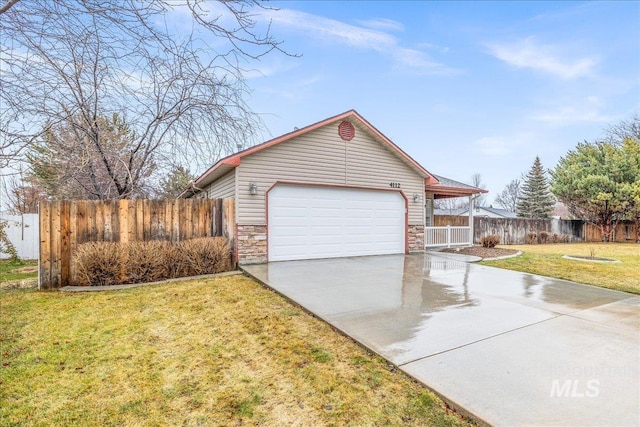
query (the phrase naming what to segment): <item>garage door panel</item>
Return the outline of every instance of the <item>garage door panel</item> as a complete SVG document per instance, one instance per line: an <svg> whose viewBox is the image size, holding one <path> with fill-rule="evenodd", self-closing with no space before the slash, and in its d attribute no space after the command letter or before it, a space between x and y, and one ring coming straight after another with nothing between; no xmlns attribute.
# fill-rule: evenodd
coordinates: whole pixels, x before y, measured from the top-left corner
<svg viewBox="0 0 640 427"><path fill-rule="evenodd" d="M269 192L268 243L270 261L397 253L404 253L405 213L405 201L398 192L279 185Z"/></svg>
<svg viewBox="0 0 640 427"><path fill-rule="evenodd" d="M282 229L295 228L307 229L307 217L303 218L299 218L279 219L274 221L271 227L284 228Z"/></svg>

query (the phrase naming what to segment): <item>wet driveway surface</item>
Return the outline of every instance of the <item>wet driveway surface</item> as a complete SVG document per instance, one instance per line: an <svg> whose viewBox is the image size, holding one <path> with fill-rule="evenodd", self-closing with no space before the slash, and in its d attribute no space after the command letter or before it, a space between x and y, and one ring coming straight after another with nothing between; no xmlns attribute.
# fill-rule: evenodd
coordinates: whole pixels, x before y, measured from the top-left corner
<svg viewBox="0 0 640 427"><path fill-rule="evenodd" d="M299 304L396 365L478 419L494 425L640 425L640 296L527 274L471 264L453 259L424 254L403 256L399 255L282 262L241 267L250 275Z"/></svg>

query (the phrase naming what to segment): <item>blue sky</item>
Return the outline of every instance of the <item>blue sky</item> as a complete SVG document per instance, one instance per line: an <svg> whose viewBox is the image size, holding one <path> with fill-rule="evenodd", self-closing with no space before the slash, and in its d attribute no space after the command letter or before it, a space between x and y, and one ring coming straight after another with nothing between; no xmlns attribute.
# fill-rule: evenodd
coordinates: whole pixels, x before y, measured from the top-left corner
<svg viewBox="0 0 640 427"><path fill-rule="evenodd" d="M489 191L490 204L509 181L528 171L537 154L547 168L554 167L559 158L581 141L596 139L607 126L629 118L640 110L640 2L626 2L292 2L270 2L279 11L261 11L263 23L270 18L272 32L296 58L275 54L266 56L247 74L252 92L249 103L262 117L268 130L267 139L351 109L355 109L431 172L466 182L479 172Z"/></svg>

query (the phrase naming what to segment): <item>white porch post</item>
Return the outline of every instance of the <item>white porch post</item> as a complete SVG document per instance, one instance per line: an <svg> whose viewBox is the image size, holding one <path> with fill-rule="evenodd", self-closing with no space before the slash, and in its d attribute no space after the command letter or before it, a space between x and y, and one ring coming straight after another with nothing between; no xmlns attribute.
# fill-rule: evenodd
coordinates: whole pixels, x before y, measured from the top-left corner
<svg viewBox="0 0 640 427"><path fill-rule="evenodd" d="M473 204L473 196L469 194L469 244L473 246L474 242L474 231L473 212L474 207Z"/></svg>

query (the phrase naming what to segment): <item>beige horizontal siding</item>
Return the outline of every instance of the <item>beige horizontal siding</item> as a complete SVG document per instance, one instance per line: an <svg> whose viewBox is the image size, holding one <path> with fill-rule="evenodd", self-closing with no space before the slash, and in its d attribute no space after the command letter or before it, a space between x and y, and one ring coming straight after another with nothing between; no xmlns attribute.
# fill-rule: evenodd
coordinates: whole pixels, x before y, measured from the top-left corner
<svg viewBox="0 0 640 427"><path fill-rule="evenodd" d="M357 126L355 138L347 143L338 136L338 123L334 123L245 157L237 169L237 220L240 225L260 225L266 223L266 211L265 192L277 181L286 181L316 184L327 184L389 189L391 182L399 182L402 190L409 200L409 224L424 224L424 208L422 203L413 203L413 194L418 194L424 197L424 181L422 177L394 154L361 128ZM251 182L258 186L258 195L252 196L248 193Z"/></svg>
<svg viewBox="0 0 640 427"><path fill-rule="evenodd" d="M388 148L358 129L353 140L347 144L347 185L360 186L370 186L384 188L390 188L390 182L400 183L400 188L405 194L408 199L409 213L409 224L424 224L424 208L422 200L424 199L424 179ZM413 194L420 196L421 203L413 203Z"/></svg>
<svg viewBox="0 0 640 427"><path fill-rule="evenodd" d="M209 198L224 198L233 197L235 194L235 170L228 173L221 177L206 188L206 191Z"/></svg>

